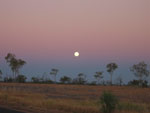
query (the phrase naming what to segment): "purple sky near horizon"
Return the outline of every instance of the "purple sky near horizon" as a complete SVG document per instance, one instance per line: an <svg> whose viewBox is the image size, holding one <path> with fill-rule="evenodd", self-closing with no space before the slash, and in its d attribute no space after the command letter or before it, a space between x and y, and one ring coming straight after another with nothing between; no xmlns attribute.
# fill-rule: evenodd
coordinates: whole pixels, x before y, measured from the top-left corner
<svg viewBox="0 0 150 113"><path fill-rule="evenodd" d="M106 64L113 61L118 63L123 66L126 67L132 64L140 61L144 61L150 64L150 54L149 50L150 46L150 1L148 0L102 0L0 0L0 60L3 60L4 56L9 52L15 53L17 57L26 60L28 64L22 69L23 72L29 74L33 75L35 73L42 73L46 71L52 67L56 67L61 68L63 74L77 73L83 70L86 74L86 70L88 70L88 74L94 73L94 71L104 69ZM74 51L80 51L80 57L76 59L73 55ZM126 71L121 71L117 73L123 73ZM69 68L70 71L65 71ZM2 65L0 65L3 69ZM7 71L5 68L5 72Z"/></svg>

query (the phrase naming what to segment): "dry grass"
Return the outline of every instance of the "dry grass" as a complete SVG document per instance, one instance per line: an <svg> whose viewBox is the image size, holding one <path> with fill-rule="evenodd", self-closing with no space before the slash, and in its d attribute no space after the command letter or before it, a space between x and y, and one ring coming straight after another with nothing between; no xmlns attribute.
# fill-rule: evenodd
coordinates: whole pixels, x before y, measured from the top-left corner
<svg viewBox="0 0 150 113"><path fill-rule="evenodd" d="M98 86L76 85L65 85L43 84L28 84L6 83L0 83L0 101L1 105L7 106L10 107L24 111L28 112L47 113L51 112L54 113L100 113L99 110L99 106L98 101L101 94L104 90L108 91L108 90L113 92L114 94L118 96L121 102L116 112L117 113L149 113L150 111L150 88L143 88L129 87L121 86L123 87L115 86Z"/></svg>

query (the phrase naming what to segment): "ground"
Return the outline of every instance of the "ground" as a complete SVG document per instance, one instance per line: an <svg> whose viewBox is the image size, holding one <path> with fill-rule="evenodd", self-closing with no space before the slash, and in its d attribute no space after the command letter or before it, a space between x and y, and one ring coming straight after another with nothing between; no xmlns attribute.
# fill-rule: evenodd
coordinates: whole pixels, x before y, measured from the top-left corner
<svg viewBox="0 0 150 113"><path fill-rule="evenodd" d="M149 113L150 111L150 88L143 88L124 86L100 86L78 85L72 85L50 84L41 84L23 83L25 84L19 83L0 83L0 105L8 108L26 112L30 113L34 112L39 113L101 113L100 108L99 99L103 91L110 91L116 95L119 99L120 100L120 104L118 108L117 108L115 112L118 113Z"/></svg>

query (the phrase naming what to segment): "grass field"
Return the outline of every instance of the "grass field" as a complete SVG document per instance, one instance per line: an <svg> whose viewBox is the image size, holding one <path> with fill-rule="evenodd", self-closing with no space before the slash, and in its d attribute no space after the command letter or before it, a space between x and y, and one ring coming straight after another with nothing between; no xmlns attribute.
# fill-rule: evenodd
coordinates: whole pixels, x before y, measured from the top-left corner
<svg viewBox="0 0 150 113"><path fill-rule="evenodd" d="M25 83L27 84L13 83L0 83L0 106L12 109L14 109L30 113L30 112L43 113L101 113L100 110L99 98L101 95L103 91L110 91L116 95L119 98L120 102L115 112L116 113L150 113L150 88L143 88L124 86L99 86L77 85L64 85L56 84L58 85L52 84L33 84Z"/></svg>

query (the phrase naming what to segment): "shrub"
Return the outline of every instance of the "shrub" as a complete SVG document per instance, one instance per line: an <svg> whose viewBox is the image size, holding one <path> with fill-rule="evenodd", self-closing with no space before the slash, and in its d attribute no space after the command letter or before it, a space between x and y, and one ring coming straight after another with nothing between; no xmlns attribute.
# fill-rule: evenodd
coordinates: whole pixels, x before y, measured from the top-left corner
<svg viewBox="0 0 150 113"><path fill-rule="evenodd" d="M148 87L148 81L144 80L142 83L142 87Z"/></svg>
<svg viewBox="0 0 150 113"><path fill-rule="evenodd" d="M89 83L89 85L96 85L96 81L91 81L93 82Z"/></svg>
<svg viewBox="0 0 150 113"><path fill-rule="evenodd" d="M16 78L16 82L22 83L26 82L26 78L27 80L26 76L22 75L18 75Z"/></svg>
<svg viewBox="0 0 150 113"><path fill-rule="evenodd" d="M72 80L72 84L85 84L87 82L83 79L85 78L75 78Z"/></svg>
<svg viewBox="0 0 150 113"><path fill-rule="evenodd" d="M101 96L100 98L101 110L102 113L112 113L115 109L118 103L118 99L115 95L110 92L108 92L104 91Z"/></svg>
<svg viewBox="0 0 150 113"><path fill-rule="evenodd" d="M140 83L139 80L131 80L133 81L129 81L128 84L129 85L135 86L139 86Z"/></svg>
<svg viewBox="0 0 150 113"><path fill-rule="evenodd" d="M71 78L67 76L64 76L60 78L60 82L64 84L67 83L71 83Z"/></svg>
<svg viewBox="0 0 150 113"><path fill-rule="evenodd" d="M49 80L44 80L40 83L50 83L50 84L54 83L52 80L48 79Z"/></svg>
<svg viewBox="0 0 150 113"><path fill-rule="evenodd" d="M13 78L9 77L5 77L4 80L4 82L13 82L15 80Z"/></svg>
<svg viewBox="0 0 150 113"><path fill-rule="evenodd" d="M133 81L129 81L128 84L128 85L133 86L139 86L144 87L148 87L148 82L145 80L131 80Z"/></svg>
<svg viewBox="0 0 150 113"><path fill-rule="evenodd" d="M53 81L49 79L45 79L37 77L32 77L31 79L33 83L55 83Z"/></svg>
<svg viewBox="0 0 150 113"><path fill-rule="evenodd" d="M31 78L33 83L39 83L40 81L40 79L36 77L33 77Z"/></svg>

